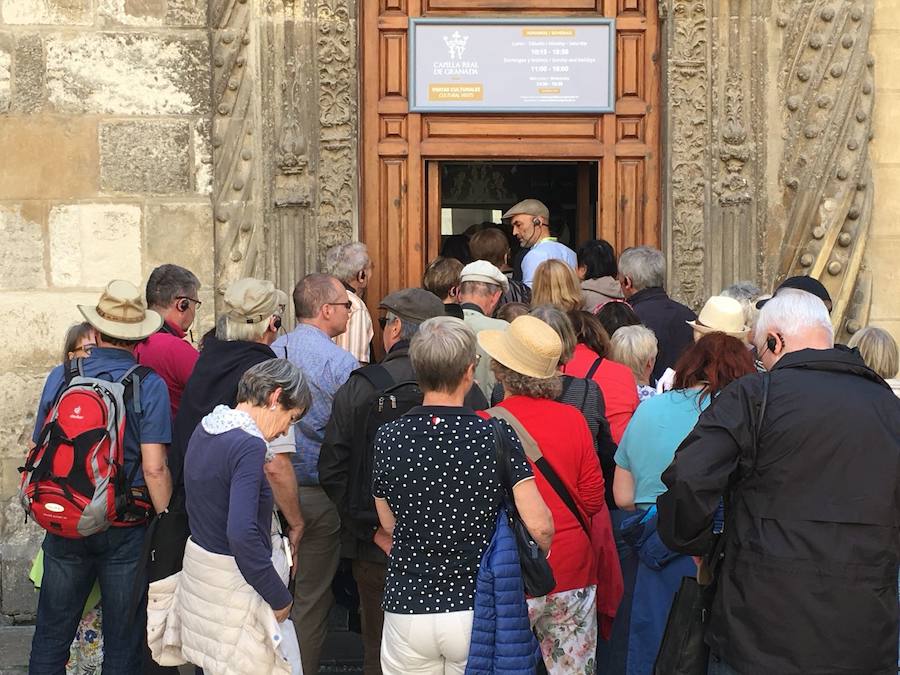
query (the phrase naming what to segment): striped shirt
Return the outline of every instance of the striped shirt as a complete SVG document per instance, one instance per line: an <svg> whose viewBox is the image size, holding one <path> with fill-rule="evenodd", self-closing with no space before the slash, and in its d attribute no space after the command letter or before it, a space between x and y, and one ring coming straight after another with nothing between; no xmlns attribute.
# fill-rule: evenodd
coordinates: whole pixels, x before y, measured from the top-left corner
<svg viewBox="0 0 900 675"><path fill-rule="evenodd" d="M360 364L368 364L370 360L370 344L374 334L371 317L367 307L361 298L351 290L347 289L347 295L353 306L351 312L346 331L333 339L336 344L352 354Z"/></svg>

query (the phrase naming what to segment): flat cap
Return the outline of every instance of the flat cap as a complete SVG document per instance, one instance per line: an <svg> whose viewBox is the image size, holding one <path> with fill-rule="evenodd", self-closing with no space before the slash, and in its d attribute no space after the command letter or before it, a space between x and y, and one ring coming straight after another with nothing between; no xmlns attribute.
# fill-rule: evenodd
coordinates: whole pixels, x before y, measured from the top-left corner
<svg viewBox="0 0 900 675"><path fill-rule="evenodd" d="M801 290L812 294L818 297L831 309L832 299L824 285L813 277L804 275L786 278L777 288L773 296L777 295L780 290L785 289L792 289ZM757 309L761 309L771 297L756 302Z"/></svg>
<svg viewBox="0 0 900 675"><path fill-rule="evenodd" d="M489 262L484 260L479 260L468 264L463 268L460 274L460 283L468 281L477 281L500 286L504 291L508 291L509 287L509 283L507 278L496 266Z"/></svg>
<svg viewBox="0 0 900 675"><path fill-rule="evenodd" d="M521 214L530 215L536 217L540 217L549 220L549 210L544 203L536 199L529 198L519 202L504 213L502 218L509 218L515 215Z"/></svg>
<svg viewBox="0 0 900 675"><path fill-rule="evenodd" d="M428 319L439 316L444 316L445 312L442 300L429 291L419 288L408 288L393 292L384 297L379 305L380 308L388 310L401 319L417 323L421 323Z"/></svg>
<svg viewBox="0 0 900 675"><path fill-rule="evenodd" d="M274 284L270 281L251 278L245 278L234 282L227 289L224 296L225 312L227 317L239 322L253 324L267 319L274 314L281 314L287 306L288 298L284 292L275 288Z"/></svg>

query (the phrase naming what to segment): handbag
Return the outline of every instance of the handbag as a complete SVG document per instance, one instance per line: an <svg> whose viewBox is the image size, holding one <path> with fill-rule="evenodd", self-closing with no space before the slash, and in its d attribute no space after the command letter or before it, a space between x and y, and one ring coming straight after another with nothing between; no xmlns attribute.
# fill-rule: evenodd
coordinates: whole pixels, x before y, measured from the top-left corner
<svg viewBox="0 0 900 675"><path fill-rule="evenodd" d="M556 582L551 568L544 554L520 518L512 496L509 449L505 442L497 418L490 418L490 422L494 437L497 468L502 488L501 504L500 508L505 510L509 524L515 538L524 586L526 593L533 597L540 597L548 594L555 588Z"/></svg>
<svg viewBox="0 0 900 675"><path fill-rule="evenodd" d="M707 675L710 649L705 640L710 621L713 602L715 598L720 571L725 555L726 535L730 527L726 526L717 537L711 552L703 561L698 570L697 578L684 577L672 603L654 669L654 675ZM763 394L759 409L752 451L752 461L755 466L757 444L767 404L770 374L766 373L763 378Z"/></svg>

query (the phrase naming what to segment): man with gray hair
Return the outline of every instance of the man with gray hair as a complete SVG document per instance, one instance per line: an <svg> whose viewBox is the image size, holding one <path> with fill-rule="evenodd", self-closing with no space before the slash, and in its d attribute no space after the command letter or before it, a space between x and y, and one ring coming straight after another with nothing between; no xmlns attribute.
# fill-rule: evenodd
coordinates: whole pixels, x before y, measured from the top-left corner
<svg viewBox="0 0 900 675"><path fill-rule="evenodd" d="M784 288L761 309L754 338L766 372L742 377L724 389L702 414L661 478L669 490L658 498L659 533L665 545L678 552L707 557L717 581L706 640L712 651L709 673L893 673L897 656L898 622L896 587L898 560L897 525L900 520L900 404L884 381L853 352L833 348L833 328L825 304L811 293ZM713 520L723 497L725 520L721 535L714 535Z"/></svg>
<svg viewBox="0 0 900 675"><path fill-rule="evenodd" d="M369 364L371 357L371 343L374 333L371 317L363 299L371 277L373 266L366 246L361 241L332 247L326 255L326 270L341 281L346 289L352 305L351 314L345 332L335 337L333 342L352 354L361 365Z"/></svg>
<svg viewBox="0 0 900 675"><path fill-rule="evenodd" d="M502 330L508 327L508 323L492 316L500 300L502 293L508 290L508 279L496 266L484 260L478 260L465 266L461 272L458 296L463 313L463 319L476 335L483 330L489 329ZM497 380L490 366L491 360L479 345L478 348L479 360L475 371L476 383L481 389L485 396L489 400Z"/></svg>
<svg viewBox="0 0 900 675"><path fill-rule="evenodd" d="M664 255L660 250L647 246L627 248L620 256L618 263L620 284L625 298L644 325L652 330L657 337L659 350L649 383L654 384L668 368L673 368L684 350L693 343L693 331L686 321L694 321L698 318L691 309L669 297L665 291L666 263Z"/></svg>
<svg viewBox="0 0 900 675"><path fill-rule="evenodd" d="M409 355L410 342L422 322L445 313L443 302L431 292L416 287L390 293L379 304L385 312L382 335L386 355L382 362L358 369L335 394L331 417L325 429L325 438L320 450L318 466L320 484L341 513L341 557L351 559L353 572L359 591L361 609L365 675L380 675L380 648L383 622L382 599L391 538L378 524L372 491L373 438L377 428L370 428L389 417L398 417L410 407L421 404L421 392L415 383L416 377ZM487 401L478 388L474 385L465 401L473 409L486 409ZM382 405L380 416L378 403L387 388L391 390L391 406Z"/></svg>
<svg viewBox="0 0 900 675"><path fill-rule="evenodd" d="M320 485L318 467L319 456L327 422L331 415L334 395L358 366L358 361L348 352L334 343L333 339L346 330L352 307L347 291L339 279L328 274L314 273L306 276L295 285L293 297L297 325L291 332L278 338L273 345L275 352L303 370L312 389L312 403L307 413L294 427L297 453L293 457L305 532L300 543L294 605L292 615L298 634L304 673L318 673L321 651L327 631L328 614L333 603L331 584L339 563L340 543L340 518L337 510Z"/></svg>

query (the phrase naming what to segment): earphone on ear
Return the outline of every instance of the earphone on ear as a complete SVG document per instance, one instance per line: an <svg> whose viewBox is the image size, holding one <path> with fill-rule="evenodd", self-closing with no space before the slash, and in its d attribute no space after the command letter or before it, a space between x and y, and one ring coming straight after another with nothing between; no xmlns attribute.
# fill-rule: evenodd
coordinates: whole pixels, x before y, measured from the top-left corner
<svg viewBox="0 0 900 675"><path fill-rule="evenodd" d="M282 324L282 320L280 316L275 315L272 320L272 326L274 331L278 331L281 328Z"/></svg>
<svg viewBox="0 0 900 675"><path fill-rule="evenodd" d="M536 227L541 225L541 219L538 217L533 217L532 220L532 224Z"/></svg>
<svg viewBox="0 0 900 675"><path fill-rule="evenodd" d="M186 298L181 298L176 306L176 309L181 312L185 312L189 309L190 305L190 299Z"/></svg>
<svg viewBox="0 0 900 675"><path fill-rule="evenodd" d="M766 341L766 346L770 352L773 352L777 345L777 339L773 336L769 336Z"/></svg>

